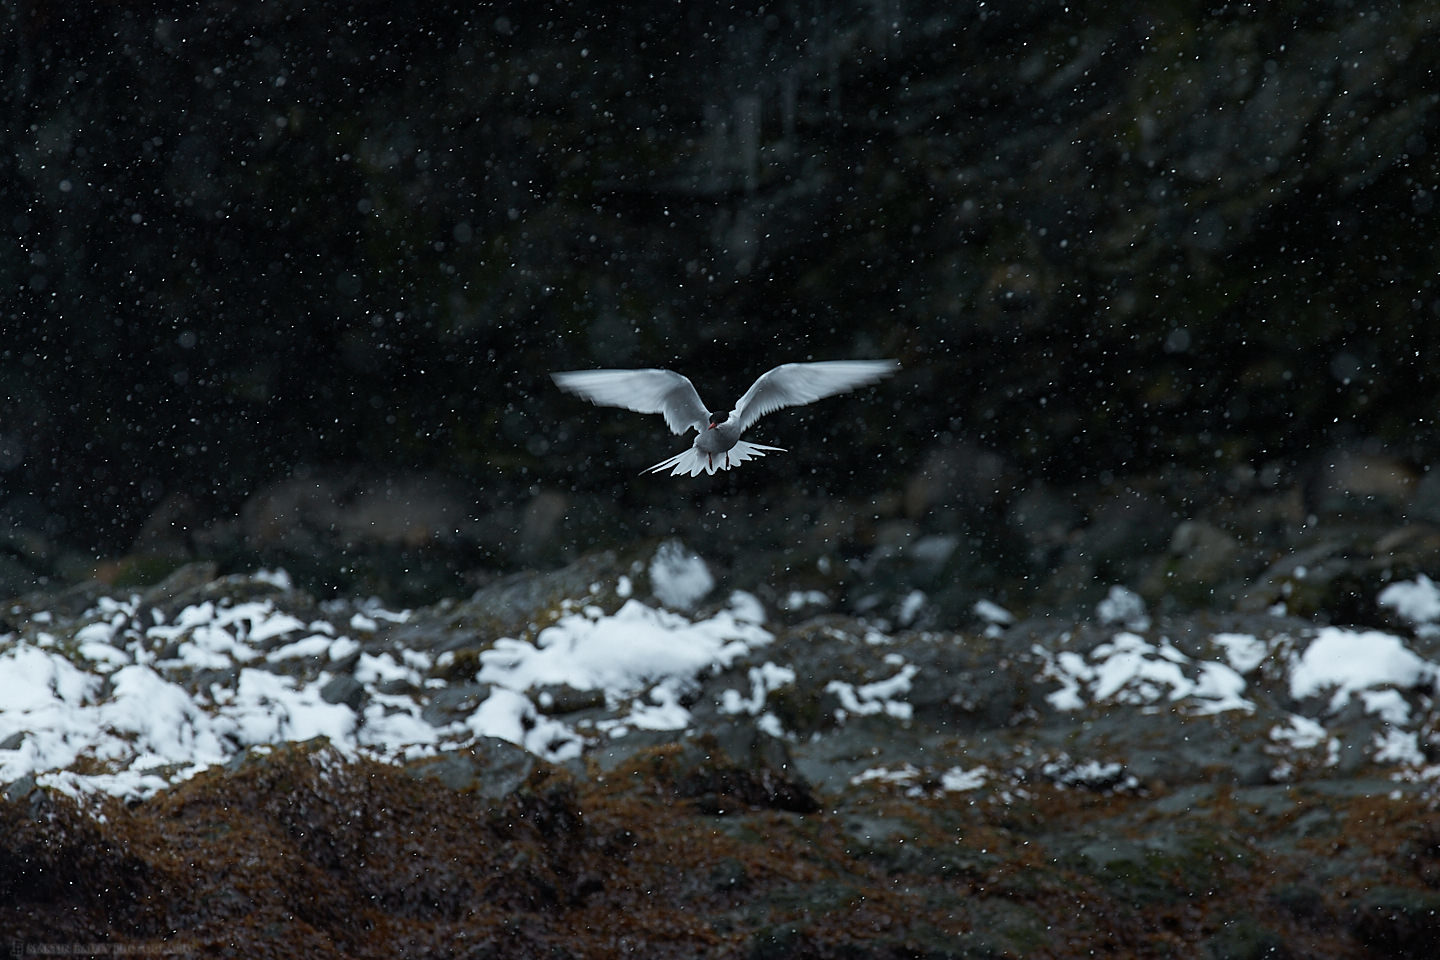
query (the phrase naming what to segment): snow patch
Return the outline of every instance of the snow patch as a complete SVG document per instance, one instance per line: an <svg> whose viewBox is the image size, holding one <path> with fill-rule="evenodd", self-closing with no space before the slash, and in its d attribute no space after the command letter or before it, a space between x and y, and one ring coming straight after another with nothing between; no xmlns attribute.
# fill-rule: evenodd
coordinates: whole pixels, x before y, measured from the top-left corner
<svg viewBox="0 0 1440 960"><path fill-rule="evenodd" d="M841 705L836 711L836 718L842 721L849 715L870 715L883 714L902 720L909 720L913 714L913 706L897 697L910 691L913 678L919 671L918 667L907 663L893 676L885 680L857 686L846 681L832 680L826 686L825 691L837 695Z"/></svg>
<svg viewBox="0 0 1440 960"><path fill-rule="evenodd" d="M1219 633L1212 636L1212 642L1223 649L1230 666L1239 673L1246 674L1258 667L1268 654L1267 645L1252 635L1232 633Z"/></svg>
<svg viewBox="0 0 1440 960"><path fill-rule="evenodd" d="M1151 622L1143 599L1135 592L1121 585L1112 585L1109 589L1107 596L1096 605L1096 615L1102 623L1120 626L1133 631L1142 631L1148 629Z"/></svg>
<svg viewBox="0 0 1440 960"><path fill-rule="evenodd" d="M1327 692L1331 694L1329 708L1332 712L1340 710L1354 693L1373 688L1386 687L1413 689L1435 677L1438 668L1409 650L1398 637L1375 630L1358 631L1339 627L1323 627L1319 631L1290 671L1290 692L1295 699L1302 699Z"/></svg>
<svg viewBox="0 0 1440 960"><path fill-rule="evenodd" d="M1432 635L1440 632L1440 588L1426 574L1421 574L1411 581L1392 583L1379 593L1377 600L1378 605L1393 609L1396 615L1417 627L1417 632L1423 635Z"/></svg>
<svg viewBox="0 0 1440 960"><path fill-rule="evenodd" d="M679 610L691 610L715 587L715 581L704 560L678 540L670 540L661 544L651 561L649 571L653 593L666 607Z"/></svg>
<svg viewBox="0 0 1440 960"><path fill-rule="evenodd" d="M989 624L997 626L1008 626L1014 623L1015 617L1012 613L1000 605L990 600L982 599L975 602L972 609L977 616Z"/></svg>
<svg viewBox="0 0 1440 960"><path fill-rule="evenodd" d="M1242 695L1247 687L1243 677L1230 666L1216 661L1195 661L1183 654L1165 639L1154 645L1135 633L1121 632L1084 656L1069 650L1053 656L1036 647L1045 662L1042 678L1059 681L1061 688L1047 695L1047 701L1057 710L1076 710L1088 703L1111 702L1148 705L1163 701L1187 701L1191 712L1202 715L1234 710L1254 711L1255 705Z"/></svg>

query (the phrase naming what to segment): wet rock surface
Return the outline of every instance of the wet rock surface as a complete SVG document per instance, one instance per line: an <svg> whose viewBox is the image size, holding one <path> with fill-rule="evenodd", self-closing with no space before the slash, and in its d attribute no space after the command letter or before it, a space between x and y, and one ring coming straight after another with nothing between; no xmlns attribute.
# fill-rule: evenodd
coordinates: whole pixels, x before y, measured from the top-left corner
<svg viewBox="0 0 1440 960"><path fill-rule="evenodd" d="M203 565L125 597L99 586L12 601L0 649L7 675L43 676L50 688L0 712L0 762L17 772L43 748L69 761L8 778L0 805L0 926L15 943L122 943L190 955L556 956L1061 957L1093 954L1336 957L1426 955L1440 892L1440 588L1394 551L1387 566L1369 548L1385 525L1355 525L1344 536L1263 566L1227 608L1166 612L1120 585L1078 614L977 615L974 629L905 629L812 591L771 615L754 595L730 591L698 552L672 541L490 585L465 600L400 611L373 602L316 601L279 574L221 576ZM149 671L148 710L173 712L160 723L135 720L125 697ZM1332 623L1329 603L1368 617ZM71 753L56 746L46 720L64 730ZM214 746L188 755L164 738ZM665 610L658 595L684 602L685 614Z"/></svg>

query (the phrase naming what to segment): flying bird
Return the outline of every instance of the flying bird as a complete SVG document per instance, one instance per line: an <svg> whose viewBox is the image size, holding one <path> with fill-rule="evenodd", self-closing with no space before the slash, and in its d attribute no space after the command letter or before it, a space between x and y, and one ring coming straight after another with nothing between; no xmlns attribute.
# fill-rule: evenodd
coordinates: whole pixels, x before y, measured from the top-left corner
<svg viewBox="0 0 1440 960"><path fill-rule="evenodd" d="M893 373L899 364L892 360L790 363L777 366L759 377L730 412L709 412L688 377L665 369L567 371L550 374L558 387L601 405L618 407L638 412L662 414L670 431L681 436L693 427L698 433L691 448L642 471L646 473L670 470L672 476L687 473L691 476L729 469L770 452L785 452L782 448L740 441L741 434L763 415L785 407L806 404L871 383Z"/></svg>

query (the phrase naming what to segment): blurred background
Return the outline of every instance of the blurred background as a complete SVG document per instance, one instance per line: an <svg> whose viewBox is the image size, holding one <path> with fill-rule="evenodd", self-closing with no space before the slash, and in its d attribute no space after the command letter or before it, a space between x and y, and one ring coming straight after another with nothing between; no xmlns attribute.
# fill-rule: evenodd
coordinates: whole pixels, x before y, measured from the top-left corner
<svg viewBox="0 0 1440 960"><path fill-rule="evenodd" d="M1229 503L1215 526L1235 538L1241 513L1261 524L1301 523L1333 497L1440 515L1440 491L1424 492L1437 445L1435 387L1440 3L1085 4L951 2L500 4L15 2L0 15L0 512L3 594L53 579L150 577L185 559L284 563L320 589L374 589L413 599L467 588L509 570L557 564L592 549L675 533L740 567L742 549L773 547L771 569L823 571L822 555L871 562L897 550L931 569L930 590L966 580L1013 593L1032 571L1065 570L1079 530L1121 531L1083 546L1089 576L1123 580L1127 556L1173 547L1177 524ZM765 418L748 438L791 451L713 478L638 477L639 470L687 446L656 418L594 407L552 388L550 370L659 365L689 374L712 408L726 409L760 372L780 362L894 356L902 373L871 389Z"/></svg>

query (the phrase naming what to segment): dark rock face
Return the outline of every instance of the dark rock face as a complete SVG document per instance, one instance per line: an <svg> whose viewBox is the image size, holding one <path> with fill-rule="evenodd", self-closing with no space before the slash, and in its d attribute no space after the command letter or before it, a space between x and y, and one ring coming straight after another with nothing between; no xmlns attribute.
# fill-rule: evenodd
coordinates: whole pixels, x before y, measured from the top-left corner
<svg viewBox="0 0 1440 960"><path fill-rule="evenodd" d="M315 4L104 6L83 19L46 0L14 8L3 53L0 249L6 341L0 360L0 461L10 522L64 542L116 548L197 529L300 468L338 464L456 475L487 517L545 536L569 487L615 506L604 536L671 533L644 514L673 496L673 484L634 488L629 475L668 447L625 415L582 409L549 389L548 369L661 363L703 375L702 393L721 405L771 360L891 354L907 369L868 406L833 407L847 429L734 478L736 490L898 488L938 450L985 450L1008 475L1071 485L1168 465L1289 467L1335 445L1378 441L1403 460L1433 460L1430 357L1437 344L1434 244L1436 5L1171 7L940 4L768 5L763 13L641 4L620 17L518 5L414 10L402 25L385 4L356 4L343 16ZM417 491L427 507L380 537L402 545L454 535L453 498ZM769 439L809 434L827 414L790 414ZM478 555L494 554L494 539L458 524ZM941 482L921 498L961 494Z"/></svg>

